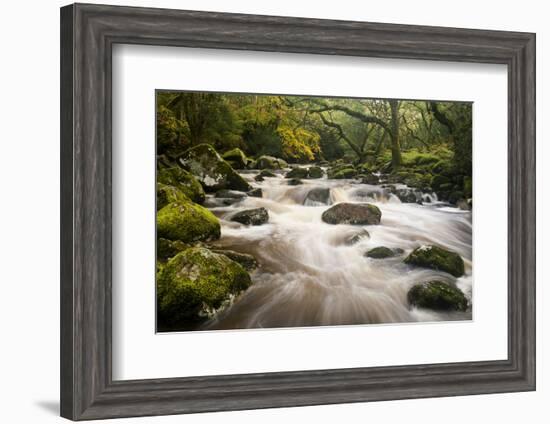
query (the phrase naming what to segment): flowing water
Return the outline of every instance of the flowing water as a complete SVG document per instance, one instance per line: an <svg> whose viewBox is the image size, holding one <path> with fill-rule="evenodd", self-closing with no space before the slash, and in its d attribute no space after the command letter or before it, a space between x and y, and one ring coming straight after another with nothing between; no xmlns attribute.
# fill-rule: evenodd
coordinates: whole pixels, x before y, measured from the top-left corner
<svg viewBox="0 0 550 424"><path fill-rule="evenodd" d="M260 266L250 274L254 284L236 299L234 303L205 325L204 329L258 328L453 320L471 319L471 312L441 312L410 308L407 301L407 291L416 283L433 280L455 282L470 300L472 291L472 216L470 211L464 211L438 202L435 194L423 196L430 204L404 203L378 185L361 184L355 180L304 180L302 185L290 186L282 174L259 182L253 180L258 171L246 171L241 174L254 186L263 189L263 198L250 197L229 206L221 204L220 199L208 198L207 205L221 220L222 236L216 246L254 255ZM403 260L413 249L424 244L436 244L461 254L465 263L465 276L457 279L445 273L406 265ZM350 225L332 225L322 222L320 215L332 205L341 202L369 202L378 206L382 213L381 225L360 226ZM238 210L265 207L269 213L269 222L259 226L245 226L229 220ZM404 249L405 253L394 258L372 259L364 256L365 252L377 246ZM328 205L305 198L313 188L327 188L331 191ZM356 244L350 244L349 240L365 228L371 236L362 236Z"/></svg>

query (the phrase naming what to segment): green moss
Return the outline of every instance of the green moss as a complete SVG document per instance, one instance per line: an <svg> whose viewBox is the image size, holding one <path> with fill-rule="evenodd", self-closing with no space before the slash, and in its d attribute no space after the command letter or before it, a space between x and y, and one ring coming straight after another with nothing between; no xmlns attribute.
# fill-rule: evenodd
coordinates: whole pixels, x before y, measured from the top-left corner
<svg viewBox="0 0 550 424"><path fill-rule="evenodd" d="M429 245L425 245L414 250L404 261L405 263L422 267L429 268L445 272L457 277L464 275L464 261L457 253L446 250L437 246Z"/></svg>
<svg viewBox="0 0 550 424"><path fill-rule="evenodd" d="M249 287L251 283L250 277L243 267L226 256L214 253L205 248L195 247L179 253L165 264L157 276L157 307L159 327L172 330L189 328L209 318L220 308L231 301L232 297Z"/></svg>
<svg viewBox="0 0 550 424"><path fill-rule="evenodd" d="M271 171L266 169L263 169L259 174L260 176L265 177L276 177L277 175Z"/></svg>
<svg viewBox="0 0 550 424"><path fill-rule="evenodd" d="M366 256L370 258L377 259L382 259L386 258L393 257L403 252L402 249L391 249L387 247L383 246L379 246L369 250L365 255Z"/></svg>
<svg viewBox="0 0 550 424"><path fill-rule="evenodd" d="M185 243L190 243L198 241L206 241L220 238L220 224L217 218L207 209L189 201L169 203L157 212L157 237L164 238L170 240L179 240Z"/></svg>
<svg viewBox="0 0 550 424"><path fill-rule="evenodd" d="M174 187L179 190L194 202L201 204L205 201L205 194L201 185L192 174L181 168L176 166L177 167L164 168L158 171L157 176L157 182L166 185Z"/></svg>
<svg viewBox="0 0 550 424"><path fill-rule="evenodd" d="M308 168L303 168L298 167L291 169L285 176L285 178L308 178Z"/></svg>
<svg viewBox="0 0 550 424"><path fill-rule="evenodd" d="M157 197L156 207L158 211L168 204L174 202L185 202L190 200L183 192L176 188L170 185L166 185L161 183L157 183Z"/></svg>
<svg viewBox="0 0 550 424"><path fill-rule="evenodd" d="M242 150L238 148L233 149L228 151L222 155L223 159L230 163L231 166L235 169L245 169L249 162L251 161L245 154Z"/></svg>
<svg viewBox="0 0 550 424"><path fill-rule="evenodd" d="M357 173L357 171L352 167L346 167L342 168L338 168L336 171L332 169L328 171L328 178L333 179L342 179L353 178Z"/></svg>
<svg viewBox="0 0 550 424"><path fill-rule="evenodd" d="M233 169L229 163L222 159L213 147L207 144L200 144L184 152L178 159L179 163L196 177L207 191L216 191L222 189L231 189L248 192L252 187Z"/></svg>
<svg viewBox="0 0 550 424"><path fill-rule="evenodd" d="M457 288L441 281L431 281L424 283L415 285L408 291L408 302L413 306L438 310L445 310L466 311L468 307L468 301L464 294Z"/></svg>
<svg viewBox="0 0 550 424"><path fill-rule="evenodd" d="M308 174L309 178L315 179L322 178L324 174L324 172L322 168L318 166L311 166L308 170Z"/></svg>
<svg viewBox="0 0 550 424"><path fill-rule="evenodd" d="M179 240L170 240L163 238L157 238L157 261L161 262L165 261L174 256L178 253L185 250L191 246L186 244Z"/></svg>
<svg viewBox="0 0 550 424"><path fill-rule="evenodd" d="M287 168L288 166L287 162L282 159L267 155L263 155L258 158L252 165L254 169L269 169L273 170Z"/></svg>

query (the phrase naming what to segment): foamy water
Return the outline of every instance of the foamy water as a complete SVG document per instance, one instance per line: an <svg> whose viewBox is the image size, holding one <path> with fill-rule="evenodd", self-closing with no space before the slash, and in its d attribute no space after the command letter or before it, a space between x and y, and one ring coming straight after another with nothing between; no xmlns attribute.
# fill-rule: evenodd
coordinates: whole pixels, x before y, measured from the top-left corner
<svg viewBox="0 0 550 424"><path fill-rule="evenodd" d="M252 328L409 322L471 319L471 311L450 313L410 308L407 301L407 291L416 283L436 279L455 283L471 300L472 274L472 237L471 212L443 205L434 194L424 194L432 202L423 204L403 204L395 195L384 195L381 186L361 184L353 180L303 180L303 185L289 186L281 174L257 183L253 178L258 172L246 172L242 174L253 186L263 188L263 198L249 197L230 206L215 206L215 199L209 199L210 209L221 219L222 235L216 245L256 256L260 267L250 274L254 284L236 299L233 304L204 326L205 329ZM379 207L382 213L381 224L368 226L332 225L322 222L320 215L331 206L305 200L309 191L316 187L330 188L330 203L367 201ZM445 273L406 265L402 261L413 249L424 244L436 244L460 254L465 262L465 276L457 279ZM238 210L265 207L269 214L269 222L260 226L244 226L229 220ZM404 255L386 259L373 259L363 256L367 250L380 246L405 249ZM370 233L370 237L363 237L353 246L345 242L364 229Z"/></svg>

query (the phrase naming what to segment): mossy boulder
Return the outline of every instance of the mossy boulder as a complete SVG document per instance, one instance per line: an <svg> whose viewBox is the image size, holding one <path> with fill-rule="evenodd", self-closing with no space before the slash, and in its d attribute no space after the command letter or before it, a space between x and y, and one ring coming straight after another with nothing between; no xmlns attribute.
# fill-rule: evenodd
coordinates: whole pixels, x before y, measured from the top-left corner
<svg viewBox="0 0 550 424"><path fill-rule="evenodd" d="M297 167L290 170L290 171L286 173L285 178L308 178L308 168Z"/></svg>
<svg viewBox="0 0 550 424"><path fill-rule="evenodd" d="M230 189L248 192L252 187L233 169L229 163L222 159L212 146L207 144L201 144L189 149L178 158L178 163L185 169L192 173L200 182L206 191L213 192L223 189Z"/></svg>
<svg viewBox="0 0 550 424"><path fill-rule="evenodd" d="M225 160L235 169L245 169L251 160L245 154L242 150L238 148L233 149L228 151L221 156Z"/></svg>
<svg viewBox="0 0 550 424"><path fill-rule="evenodd" d="M325 223L332 224L370 225L376 225L380 223L381 217L381 211L377 206L367 203L339 203L325 211L322 215L322 219Z"/></svg>
<svg viewBox="0 0 550 424"><path fill-rule="evenodd" d="M360 178L361 178L361 182L364 184L375 185L379 184L380 180L378 176L374 174L370 173L366 174L362 174Z"/></svg>
<svg viewBox="0 0 550 424"><path fill-rule="evenodd" d="M191 246L179 240L170 240L163 238L157 238L157 261L165 261L174 256L180 252L185 250Z"/></svg>
<svg viewBox="0 0 550 424"><path fill-rule="evenodd" d="M274 170L287 168L288 166L287 162L282 159L267 155L263 155L258 158L252 165L253 168L258 169L267 169Z"/></svg>
<svg viewBox="0 0 550 424"><path fill-rule="evenodd" d="M230 259L240 264L244 268L248 271L255 269L258 265L256 260L254 256L249 254L238 252L231 250L212 249L212 252L219 254L225 255Z"/></svg>
<svg viewBox="0 0 550 424"><path fill-rule="evenodd" d="M357 175L357 170L350 164L342 164L331 168L327 171L327 175L329 179L344 179L351 178Z"/></svg>
<svg viewBox="0 0 550 424"><path fill-rule="evenodd" d="M187 202L190 200L182 191L178 189L173 186L164 184L157 182L156 208L158 210L162 209L165 206L170 203L177 202Z"/></svg>
<svg viewBox="0 0 550 424"><path fill-rule="evenodd" d="M190 201L182 201L169 203L157 212L157 237L164 238L170 240L179 240L185 243L191 243L199 241L208 241L220 238L220 224L218 219L207 209Z"/></svg>
<svg viewBox="0 0 550 424"><path fill-rule="evenodd" d="M230 218L232 222L233 221L238 222L245 225L261 225L269 221L269 217L268 212L265 208L261 207L261 208L250 209L241 211L237 213Z"/></svg>
<svg viewBox="0 0 550 424"><path fill-rule="evenodd" d="M324 173L323 169L321 167L317 166L310 166L308 170L308 177L312 179L318 179L323 177Z"/></svg>
<svg viewBox="0 0 550 424"><path fill-rule="evenodd" d="M196 203L202 204L205 200L205 193L199 181L189 172L178 166L160 169L157 173L157 183L168 185L174 187L182 192L191 200Z"/></svg>
<svg viewBox="0 0 550 424"><path fill-rule="evenodd" d="M456 287L447 283L439 281L430 281L414 285L409 291L407 297L410 305L422 308L447 311L466 311L468 308L468 301L465 295Z"/></svg>
<svg viewBox="0 0 550 424"><path fill-rule="evenodd" d="M399 199L402 203L416 203L417 201L417 196L414 190L408 189L398 189L392 194L395 194Z"/></svg>
<svg viewBox="0 0 550 424"><path fill-rule="evenodd" d="M371 249L365 253L365 256L370 258L377 259L382 259L387 258L394 257L403 253L404 253L403 249L398 248L392 249L384 246L380 246Z"/></svg>
<svg viewBox="0 0 550 424"><path fill-rule="evenodd" d="M407 257L404 262L408 264L446 272L456 277L464 276L464 262L460 255L454 252L446 250L437 246L431 245L424 245L414 250Z"/></svg>
<svg viewBox="0 0 550 424"><path fill-rule="evenodd" d="M160 329L188 329L209 318L218 310L230 302L233 297L250 286L251 282L250 276L242 266L225 255L214 253L205 248L194 247L179 253L167 262L161 269L157 275L157 308L159 325Z"/></svg>

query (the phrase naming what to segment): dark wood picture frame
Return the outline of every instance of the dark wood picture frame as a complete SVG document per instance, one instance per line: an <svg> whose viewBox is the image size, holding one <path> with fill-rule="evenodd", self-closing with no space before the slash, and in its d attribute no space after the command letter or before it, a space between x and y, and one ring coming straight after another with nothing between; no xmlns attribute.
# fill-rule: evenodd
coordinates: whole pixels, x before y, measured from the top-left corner
<svg viewBox="0 0 550 424"><path fill-rule="evenodd" d="M280 17L76 4L61 8L61 416L75 420L265 408L535 390L535 34L523 33ZM111 72L112 48L115 43L213 48L463 62L506 64L508 72L508 360L325 370L141 380L113 381L111 377L111 277L111 238L112 234L111 167Z"/></svg>

